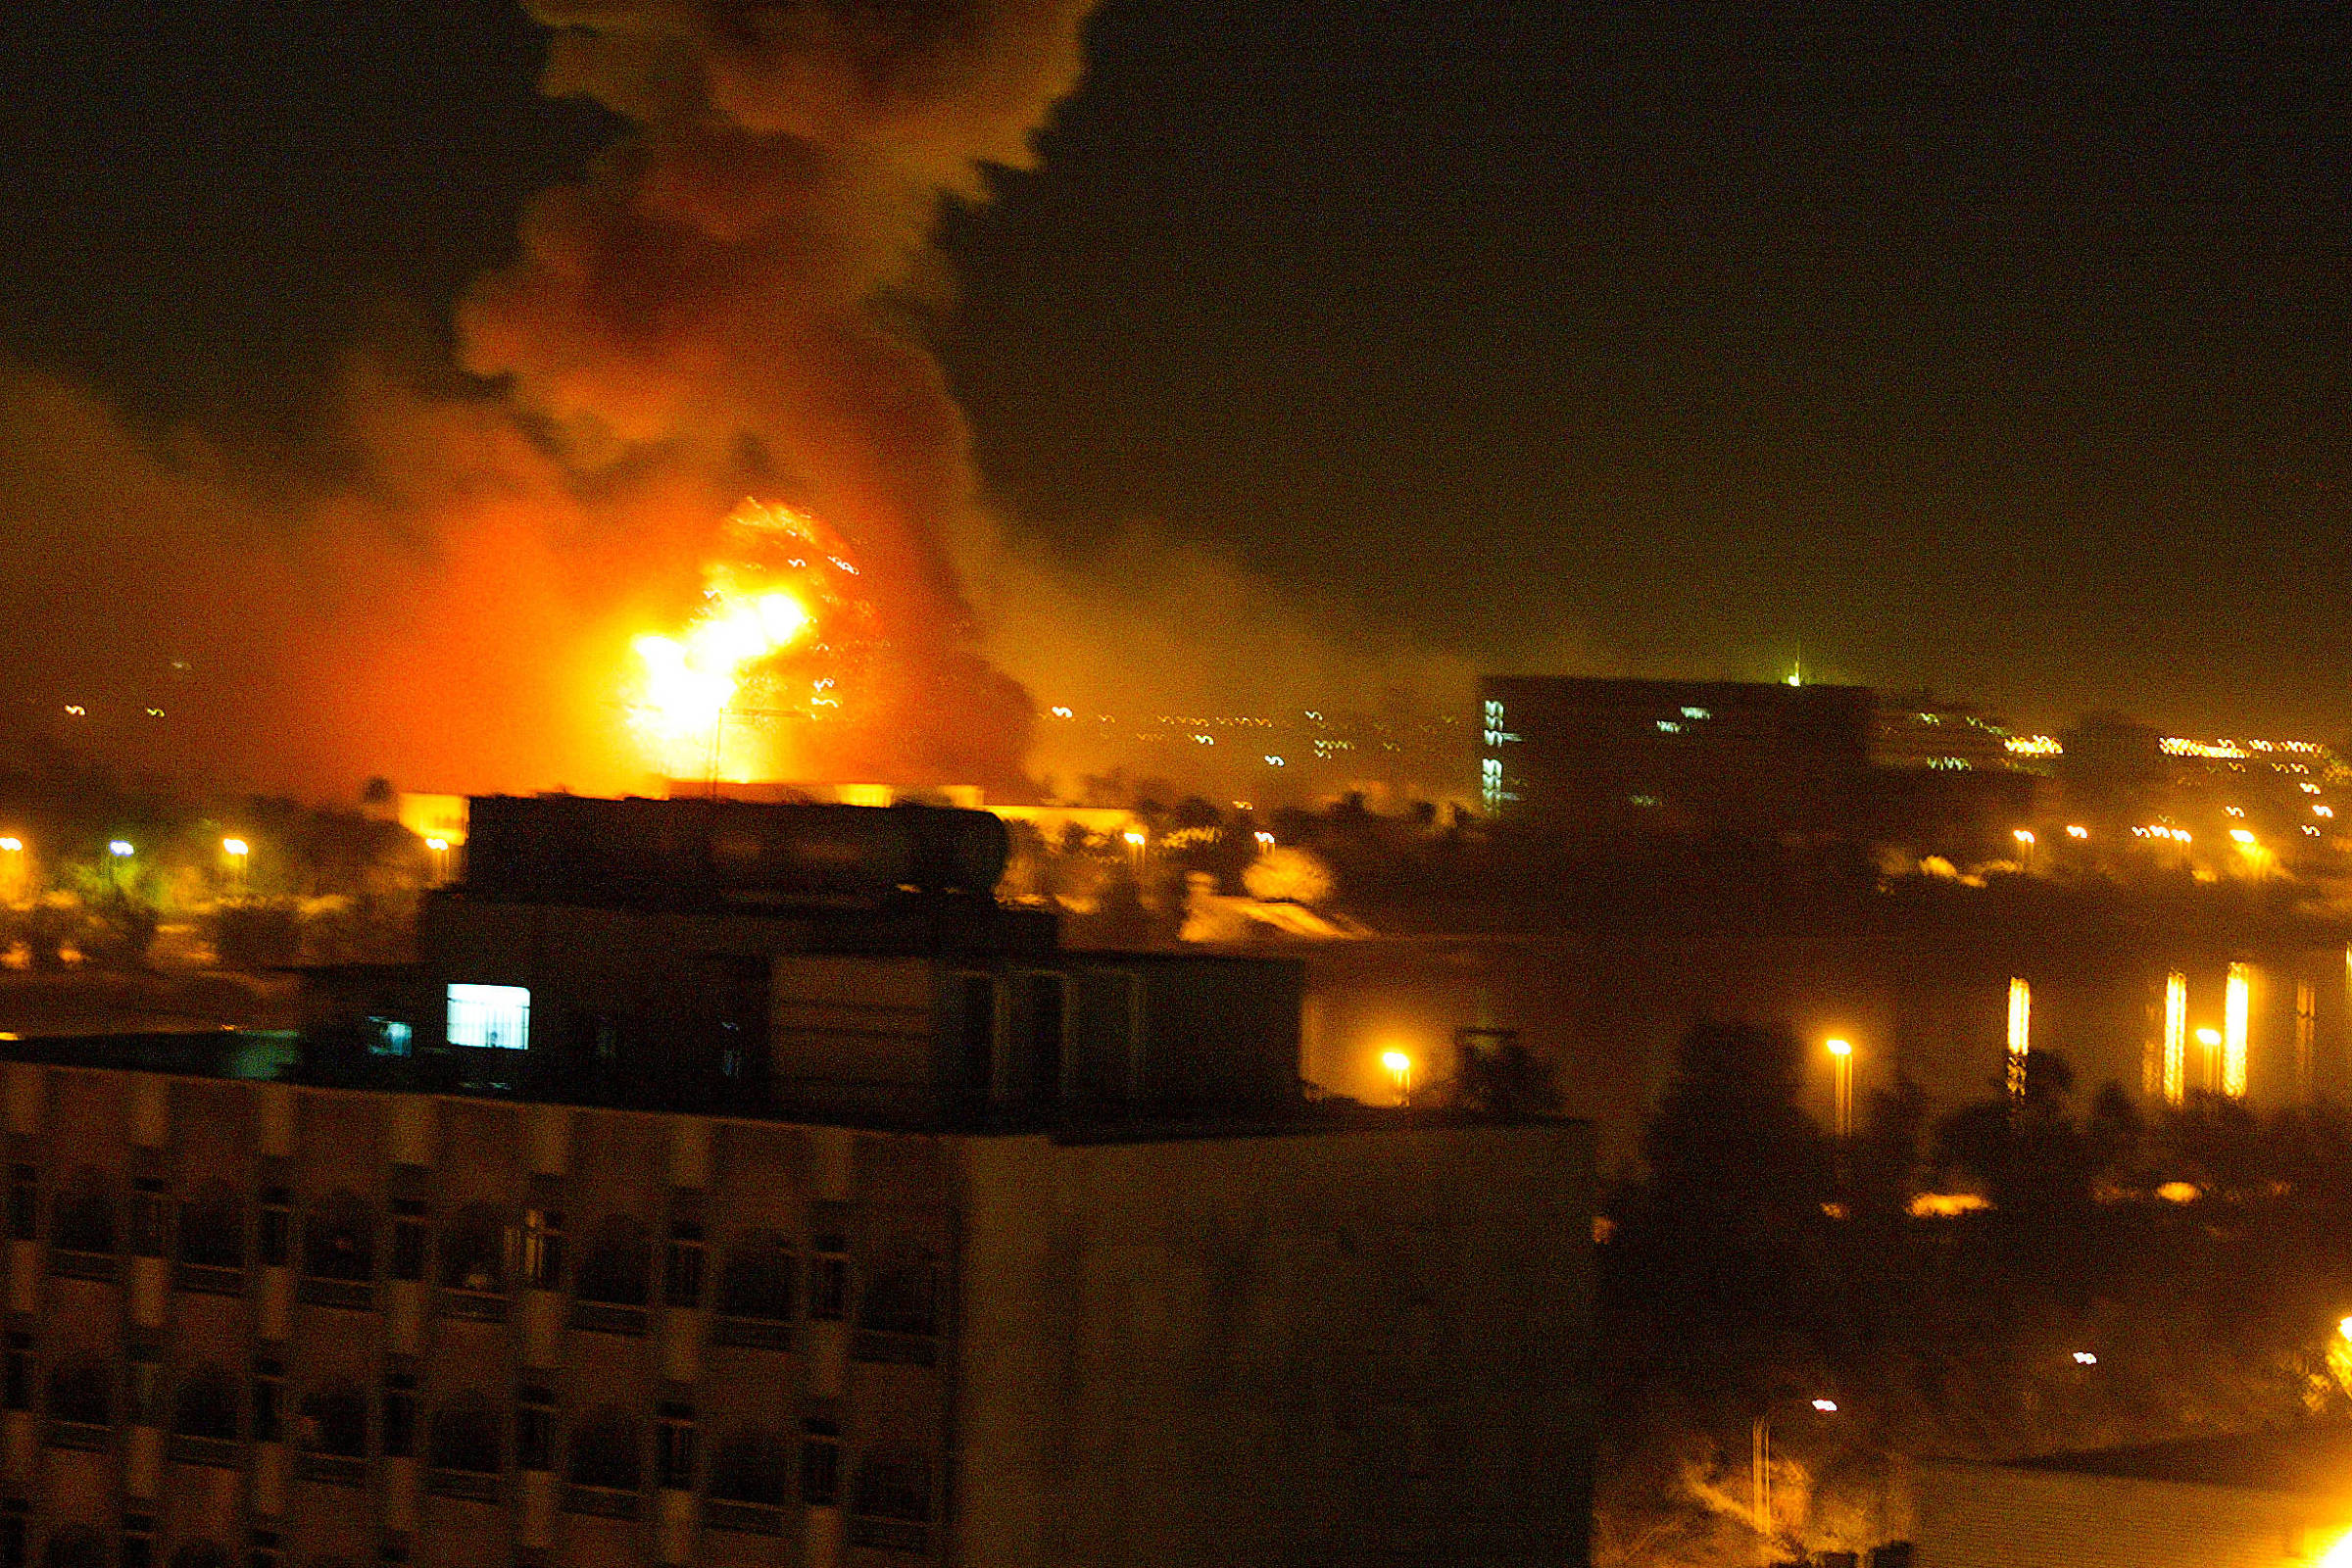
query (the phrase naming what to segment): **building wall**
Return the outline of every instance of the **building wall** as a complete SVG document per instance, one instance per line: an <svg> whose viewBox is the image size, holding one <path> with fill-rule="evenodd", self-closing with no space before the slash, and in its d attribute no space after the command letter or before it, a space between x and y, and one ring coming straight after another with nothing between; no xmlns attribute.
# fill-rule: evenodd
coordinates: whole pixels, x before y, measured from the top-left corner
<svg viewBox="0 0 2352 1568"><path fill-rule="evenodd" d="M1030 1137L958 1144L964 1211L956 1493L958 1561L995 1568L1168 1568L1231 1564L1561 1565L1587 1560L1592 1184L1589 1132L1577 1123L1168 1142L1076 1144Z"/></svg>
<svg viewBox="0 0 2352 1568"><path fill-rule="evenodd" d="M109 1564L135 1531L159 1565L209 1543L234 1561L333 1564L677 1563L869 1568L938 1559L949 1434L947 1260L953 1244L949 1168L938 1140L753 1121L321 1089L17 1063L2 1068L12 1177L5 1285L11 1369L0 1417L0 1553L21 1534L32 1560L88 1537ZM718 1498L717 1449L748 1432L767 1434L783 1456L784 1490L764 1504ZM729 1268L774 1241L789 1256L792 1300L780 1319L736 1315ZM436 1465L435 1418L463 1407L488 1411L496 1431L497 1468L480 1475ZM576 1485L584 1430L600 1415L617 1416L638 1464L635 1486ZM873 1455L912 1458L920 1495L868 1519L859 1485ZM366 1429L357 1454L335 1455L307 1400L340 1391L357 1395ZM548 1467L523 1465L517 1422L522 1390L545 1390L554 1427ZM924 1281L928 1318L867 1325L882 1278ZM211 1377L228 1390L229 1429L220 1437L180 1430L190 1391ZM842 1453L835 1498L804 1497L800 1464L819 1426ZM552 1220L564 1254L539 1285L525 1275L531 1216ZM589 1300L591 1269L635 1257L637 1300ZM663 1477L661 1425L667 1414L692 1436L679 1473ZM829 1305L812 1289L821 1249L839 1250L843 1291ZM55 1379L95 1368L98 1408L80 1409ZM227 1236L233 1267L189 1262L198 1235ZM403 1453L390 1421L398 1398L414 1400L414 1441ZM263 1385L277 1389L275 1434L260 1418ZM99 1212L112 1223L103 1247L88 1227ZM225 1199L224 1226L201 1217Z"/></svg>
<svg viewBox="0 0 2352 1568"><path fill-rule="evenodd" d="M1920 1469L1916 1568L2288 1568L2317 1559L2352 1523L2352 1506L2310 1497L2201 1485L1960 1464L1933 1464Z"/></svg>

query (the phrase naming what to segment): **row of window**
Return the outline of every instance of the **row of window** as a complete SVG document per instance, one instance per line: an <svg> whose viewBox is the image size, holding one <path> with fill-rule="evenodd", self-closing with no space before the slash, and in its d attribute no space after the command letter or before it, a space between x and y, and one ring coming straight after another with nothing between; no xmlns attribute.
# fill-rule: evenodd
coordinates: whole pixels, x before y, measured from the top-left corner
<svg viewBox="0 0 2352 1568"><path fill-rule="evenodd" d="M183 1375L166 1404L159 1363L133 1361L121 1394L132 1423L166 1427L177 1459L241 1466L248 1407L252 1442L293 1444L303 1454L330 1459L423 1458L436 1472L494 1477L509 1469L563 1472L572 1485L632 1494L643 1489L648 1473L645 1424L620 1405L602 1404L569 1426L558 1465L559 1413L551 1390L525 1384L506 1409L478 1392L449 1397L423 1419L415 1377L388 1375L372 1411L368 1392L353 1383L330 1384L289 1407L281 1364L267 1357L257 1361L245 1400L233 1376L216 1364ZM664 1401L654 1424L651 1474L662 1488L692 1491L705 1479L710 1498L769 1507L837 1505L842 1499L843 1445L835 1419L812 1415L803 1421L797 1448L774 1427L751 1423L733 1428L713 1446L707 1479L700 1474L701 1427L693 1405ZM930 1465L922 1452L878 1445L859 1453L852 1511L880 1518L927 1522L931 1505ZM117 1411L116 1371L103 1357L67 1360L52 1372L46 1394L52 1444L75 1446L73 1430L111 1428ZM23 1336L11 1336L4 1388L9 1409L30 1408L29 1354Z"/></svg>
<svg viewBox="0 0 2352 1568"><path fill-rule="evenodd" d="M652 1230L632 1215L609 1215L590 1232L574 1268L562 1210L526 1208L515 1223L497 1204L473 1203L434 1221L420 1200L395 1200L383 1265L390 1280L434 1281L447 1290L504 1296L513 1284L570 1292L580 1300L626 1306L714 1306L722 1315L781 1321L793 1318L804 1297L810 1319L845 1318L852 1285L848 1242L837 1229L810 1237L805 1269L800 1251L773 1230L750 1229L738 1233L723 1250L715 1303L706 1303L710 1251L699 1221L675 1220L657 1257ZM358 1284L376 1279L379 1250L376 1218L368 1205L345 1190L326 1195L298 1216L287 1188L265 1187L250 1237L242 1198L223 1183L179 1204L176 1217L161 1184L141 1183L134 1193L126 1238L119 1238L112 1190L103 1174L84 1167L67 1180L51 1202L50 1246L61 1253L111 1256L123 1239L134 1255L172 1256L189 1268L242 1273L250 1256L264 1265L300 1266L307 1278ZM872 1250L863 1268L858 1314L859 1325L876 1331L928 1336L938 1332L939 1269L929 1249L899 1245ZM37 1171L18 1165L11 1181L9 1212L13 1236L38 1240Z"/></svg>

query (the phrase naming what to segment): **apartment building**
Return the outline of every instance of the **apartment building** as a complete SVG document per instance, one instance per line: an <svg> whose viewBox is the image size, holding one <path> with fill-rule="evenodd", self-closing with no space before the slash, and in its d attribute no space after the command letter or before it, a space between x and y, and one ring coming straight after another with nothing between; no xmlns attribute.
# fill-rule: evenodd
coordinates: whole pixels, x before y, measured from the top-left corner
<svg viewBox="0 0 2352 1568"><path fill-rule="evenodd" d="M0 1046L0 1111L9 1145L6 1362L0 1388L0 1564L287 1568L372 1562L785 1565L1290 1563L1554 1564L1584 1557L1592 1153L1580 1124L1501 1125L1307 1104L1297 1092L1298 978L1286 965L1073 955L989 900L988 830L955 812L571 800L475 803L466 882L438 897L413 966L320 973L298 1046L222 1035Z"/></svg>

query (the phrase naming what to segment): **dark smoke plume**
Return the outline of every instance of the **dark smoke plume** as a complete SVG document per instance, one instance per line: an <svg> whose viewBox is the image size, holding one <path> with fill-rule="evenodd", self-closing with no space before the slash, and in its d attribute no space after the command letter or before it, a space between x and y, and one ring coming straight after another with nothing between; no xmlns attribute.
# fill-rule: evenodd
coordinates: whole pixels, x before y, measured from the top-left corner
<svg viewBox="0 0 2352 1568"><path fill-rule="evenodd" d="M476 282L458 312L462 366L485 382L458 392L360 361L336 424L350 478L322 484L204 447L132 435L82 393L0 368L0 644L23 713L124 757L197 759L233 780L315 793L344 790L372 772L423 789L642 788L647 771L621 710L633 633L673 627L693 612L725 516L749 494L807 509L846 542L870 598L858 714L800 748L808 777L1018 787L1031 717L1027 695L986 661L945 544L976 503L967 430L939 367L911 328L911 299L937 270L929 236L943 202L984 198L986 165L1029 165L1032 135L1079 77L1086 0L547 1L535 13L554 29L546 91L596 98L634 123L576 183L544 193L527 211L518 262ZM65 701L87 692L90 722L61 720Z"/></svg>

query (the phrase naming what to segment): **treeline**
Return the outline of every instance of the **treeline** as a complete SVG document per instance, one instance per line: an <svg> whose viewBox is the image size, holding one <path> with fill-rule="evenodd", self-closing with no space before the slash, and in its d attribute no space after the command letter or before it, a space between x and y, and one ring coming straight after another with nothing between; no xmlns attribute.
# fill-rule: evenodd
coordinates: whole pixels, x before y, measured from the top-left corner
<svg viewBox="0 0 2352 1568"><path fill-rule="evenodd" d="M1611 1195L1600 1260L1602 1443L1595 1561L1674 1568L1755 1562L1766 1531L1781 1557L1867 1547L1909 1537L1908 1464L1924 1456L2000 1457L2250 1428L2352 1408L2337 1375L2352 1359L2328 1352L2352 1304L2352 1117L2339 1107L2265 1114L2210 1097L2148 1116L2112 1085L2082 1096L2060 1057L2037 1053L2017 1095L1991 1084L1984 1101L1932 1123L1910 1085L1874 1096L1844 1147L1799 1109L1799 1046L1785 1030L1708 1023L1684 1039L1676 1078L1644 1133L1645 1173ZM1762 1418L1771 1420L1774 1510L1761 1520L1752 1509L1751 1445Z"/></svg>

